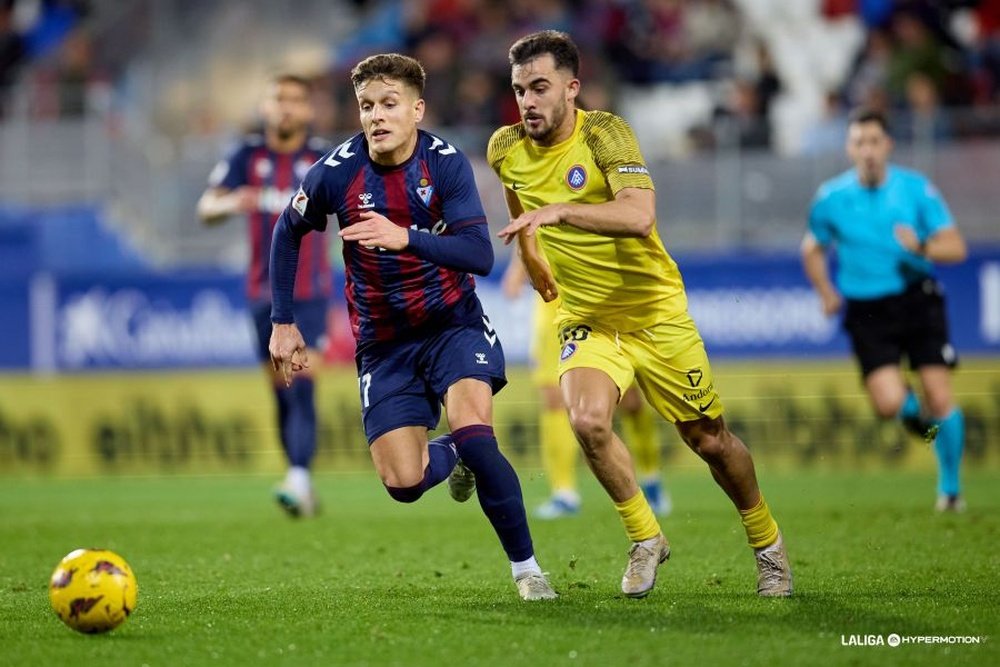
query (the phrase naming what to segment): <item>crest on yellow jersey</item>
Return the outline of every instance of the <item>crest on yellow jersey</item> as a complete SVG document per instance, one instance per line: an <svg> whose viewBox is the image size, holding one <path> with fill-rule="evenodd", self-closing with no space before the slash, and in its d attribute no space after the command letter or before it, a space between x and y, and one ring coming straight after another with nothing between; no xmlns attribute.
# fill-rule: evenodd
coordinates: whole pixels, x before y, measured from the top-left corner
<svg viewBox="0 0 1000 667"><path fill-rule="evenodd" d="M577 191L581 190L587 183L588 177L586 170L581 164L574 164L567 172L565 178L567 184L572 190Z"/></svg>

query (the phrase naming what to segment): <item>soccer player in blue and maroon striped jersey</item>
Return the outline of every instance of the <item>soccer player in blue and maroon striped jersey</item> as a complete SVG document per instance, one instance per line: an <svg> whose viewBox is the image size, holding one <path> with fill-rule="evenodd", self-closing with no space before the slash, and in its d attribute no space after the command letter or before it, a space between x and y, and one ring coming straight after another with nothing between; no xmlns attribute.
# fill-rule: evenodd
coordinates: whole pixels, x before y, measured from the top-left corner
<svg viewBox="0 0 1000 667"><path fill-rule="evenodd" d="M275 222L308 170L330 148L325 141L308 134L314 114L311 99L311 84L305 79L287 73L271 80L261 106L264 134L249 135L226 159L219 162L209 177L209 185L198 203L198 214L206 224L219 223L234 215L246 214L250 241L250 266L247 278L247 293L258 339L258 355L272 374L277 405L280 437L289 465L288 474L276 492L277 500L292 516L310 516L316 511L316 503L309 472L316 446L316 417L313 376L302 372L289 387L272 369L267 348L271 332L269 259ZM292 298L297 321L310 348L317 349L326 329L326 315L331 289L330 264L323 238L315 236L304 240L301 249L301 270L295 283Z"/></svg>
<svg viewBox="0 0 1000 667"><path fill-rule="evenodd" d="M533 600L557 597L535 559L518 477L498 448L492 425L492 396L506 384L504 358L499 340L477 297L472 274L488 275L495 259L485 217L468 159L453 145L416 127L424 112L424 70L418 61L396 53L370 56L355 67L351 76L359 107L362 132L334 149L311 169L275 228L271 259L273 299L271 357L287 379L307 365L305 346L292 306L292 294L301 245L312 230L324 231L329 215L336 215L344 245L347 301L354 333L363 421L374 465L391 498L410 503L447 478L453 498L466 501L474 490L511 563L513 576L522 599ZM444 404L450 432L428 443L428 430L436 427Z"/></svg>

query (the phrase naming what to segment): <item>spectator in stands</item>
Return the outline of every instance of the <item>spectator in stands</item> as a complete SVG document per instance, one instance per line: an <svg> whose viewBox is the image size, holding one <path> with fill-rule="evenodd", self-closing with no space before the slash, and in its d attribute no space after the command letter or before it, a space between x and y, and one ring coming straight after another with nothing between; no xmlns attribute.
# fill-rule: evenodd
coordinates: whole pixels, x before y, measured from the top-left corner
<svg viewBox="0 0 1000 667"><path fill-rule="evenodd" d="M726 15L723 11L705 10L696 22L697 30L688 33L688 25L690 6L680 0L640 0L627 6L624 15L624 25L620 35L620 42L614 48L624 79L636 83L678 83L712 78L715 44L709 39L710 27ZM691 41L693 36L701 41Z"/></svg>
<svg viewBox="0 0 1000 667"><path fill-rule="evenodd" d="M22 37L15 29L12 22L13 8L13 0L5 0L0 7L0 119L5 115L5 102L8 90L13 83L17 68L24 56L25 49Z"/></svg>
<svg viewBox="0 0 1000 667"><path fill-rule="evenodd" d="M847 132L847 113L840 95L835 91L828 91L824 97L823 116L803 132L801 152L805 155L826 155L839 152L843 146L843 138Z"/></svg>
<svg viewBox="0 0 1000 667"><path fill-rule="evenodd" d="M906 81L906 110L901 115L897 137L900 141L914 141L919 142L936 141L949 138L952 134L951 122L948 113L942 108L938 90L931 78L920 72L912 72Z"/></svg>
<svg viewBox="0 0 1000 667"><path fill-rule="evenodd" d="M453 98L459 81L460 53L456 50L455 43L446 32L437 28L432 28L421 34L416 36L410 50L414 56L424 67L427 77L423 97L427 101L424 122L431 127L451 126L456 124L451 112L454 106Z"/></svg>
<svg viewBox="0 0 1000 667"><path fill-rule="evenodd" d="M902 104L906 102L907 84L911 74L919 73L930 79L933 86L940 91L945 84L950 70L949 54L944 44L940 42L917 14L909 11L899 11L894 16L891 23L891 32L893 39L893 49L888 63L887 84L889 92L895 103Z"/></svg>
<svg viewBox="0 0 1000 667"><path fill-rule="evenodd" d="M881 29L873 29L867 35L863 46L855 58L845 89L847 103L852 106L864 106L870 109L873 91L886 90L890 61L892 57L892 43L889 33Z"/></svg>
<svg viewBox="0 0 1000 667"><path fill-rule="evenodd" d="M976 51L975 55L978 65L978 101L983 104L1000 104L1000 0L982 0L975 11L976 31Z"/></svg>

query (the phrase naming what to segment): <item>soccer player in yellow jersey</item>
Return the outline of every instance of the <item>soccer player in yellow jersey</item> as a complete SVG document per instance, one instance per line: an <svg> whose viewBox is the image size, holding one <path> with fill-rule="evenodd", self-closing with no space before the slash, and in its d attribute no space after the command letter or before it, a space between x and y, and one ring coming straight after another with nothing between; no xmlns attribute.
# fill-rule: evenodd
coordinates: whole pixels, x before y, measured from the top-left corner
<svg viewBox="0 0 1000 667"><path fill-rule="evenodd" d="M519 39L511 48L512 84L523 122L497 130L488 142L488 160L503 182L512 220L498 235L507 243L518 240L521 258L537 291L548 301L561 297L556 321L561 333L560 385L573 430L594 473L615 504L632 544L621 586L625 595L642 598L653 589L658 566L669 557L670 548L652 511L638 487L628 450L612 430L612 415L623 392L635 380L652 406L676 426L684 441L707 463L714 478L738 509L757 562L757 592L763 596L789 596L792 591L792 575L782 536L758 487L752 457L744 444L727 429L703 342L687 311L686 295L679 270L656 233L654 187L632 131L622 119L610 113L576 110L575 100L580 88L578 50L567 34L546 30Z"/></svg>
<svg viewBox="0 0 1000 667"><path fill-rule="evenodd" d="M559 385L559 332L555 325L559 303L558 299L548 302L538 298L534 310L534 329L531 344L532 378L540 393L539 418L539 436L542 464L550 489L550 497L533 512L537 518L547 520L573 516L579 512L581 500L576 481L576 471L579 447L567 417ZM640 488L657 516L668 516L672 509L672 501L662 482L660 444L654 415L634 383L625 393L620 401L617 413L625 438L636 458ZM501 287L506 297L516 299L529 281L524 265L515 254L504 273Z"/></svg>

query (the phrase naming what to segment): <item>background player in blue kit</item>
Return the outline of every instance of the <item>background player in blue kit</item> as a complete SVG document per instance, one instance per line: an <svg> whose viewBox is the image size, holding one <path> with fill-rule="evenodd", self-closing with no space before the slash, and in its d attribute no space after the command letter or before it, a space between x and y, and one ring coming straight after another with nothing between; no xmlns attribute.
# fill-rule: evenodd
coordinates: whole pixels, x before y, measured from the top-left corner
<svg viewBox="0 0 1000 667"><path fill-rule="evenodd" d="M317 506L309 471L316 447L316 416L313 375L309 372L300 373L289 387L272 368L267 347L271 332L269 266L270 247L275 221L308 170L330 147L324 140L309 136L309 127L314 115L309 81L287 73L271 79L261 106L263 134L250 135L211 172L208 187L198 202L198 214L206 224L219 223L234 215L246 213L250 242L250 264L247 280L247 293L258 339L258 355L273 377L273 389L277 404L280 438L289 466L286 478L276 492L277 501L293 516L312 516ZM301 331L309 348L317 349L326 327L326 316L331 287L330 265L325 244L318 237L305 240L301 253L302 269L294 286L294 308Z"/></svg>
<svg viewBox="0 0 1000 667"><path fill-rule="evenodd" d="M908 428L928 439L934 438L939 470L937 510L958 512L964 507L958 478L964 440L964 420L952 394L950 374L958 359L949 341L943 290L934 277L933 264L962 262L967 255L966 244L939 192L925 176L889 163L892 143L886 118L879 112L860 110L850 118L846 150L855 167L821 185L813 203L802 251L805 270L820 297L826 314L838 313L846 297L845 323L876 413L883 418L899 417ZM905 379L899 363L904 353L919 376L926 402L926 412ZM839 264L836 289L829 278L826 248L834 248Z"/></svg>
<svg viewBox="0 0 1000 667"><path fill-rule="evenodd" d="M273 299L271 357L286 379L307 366L305 343L295 323L291 297L301 245L310 231L326 229L328 215L336 214L344 244L346 296L357 347L356 352L363 423L376 470L392 499L410 503L447 477L453 498L463 502L477 489L481 507L492 524L511 563L513 575L522 599L531 600L557 597L535 559L518 476L498 448L492 425L492 395L506 384L504 355L497 335L481 307L471 274L487 275L495 260L483 209L468 160L452 144L416 128L424 113L424 70L417 60L397 54L381 54L364 59L351 73L363 131L336 148L311 169L276 225L271 260ZM450 433L428 443L428 430L437 426L442 402L446 409Z"/></svg>

